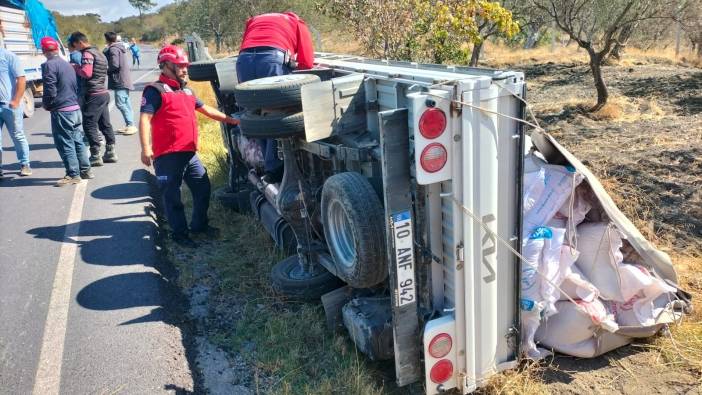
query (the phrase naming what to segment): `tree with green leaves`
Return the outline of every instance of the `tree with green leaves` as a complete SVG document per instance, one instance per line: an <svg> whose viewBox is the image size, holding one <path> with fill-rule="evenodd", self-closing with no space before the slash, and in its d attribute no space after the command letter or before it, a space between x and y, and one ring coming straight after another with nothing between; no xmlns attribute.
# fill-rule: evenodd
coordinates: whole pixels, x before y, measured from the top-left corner
<svg viewBox="0 0 702 395"><path fill-rule="evenodd" d="M677 0L531 0L532 4L548 14L557 27L564 32L575 42L589 54L589 64L597 93L597 103L589 110L596 111L600 109L606 104L609 97L608 89L603 77L602 68L604 62L608 57L620 38L630 36L636 26L642 23L662 23L669 22L676 16L670 12L675 9Z"/></svg>
<svg viewBox="0 0 702 395"><path fill-rule="evenodd" d="M143 21L143 12L148 11L157 5L155 1L151 0L129 0L130 5L138 10L140 19L141 20Z"/></svg>
<svg viewBox="0 0 702 395"><path fill-rule="evenodd" d="M417 61L429 61L437 63L453 63L468 64L471 57L471 44L481 43L483 39L480 33L480 24L484 21L494 25L495 31L510 37L519 31L519 26L512 18L511 13L497 2L481 0L331 0L320 6L322 11L345 23L370 55L386 58Z"/></svg>

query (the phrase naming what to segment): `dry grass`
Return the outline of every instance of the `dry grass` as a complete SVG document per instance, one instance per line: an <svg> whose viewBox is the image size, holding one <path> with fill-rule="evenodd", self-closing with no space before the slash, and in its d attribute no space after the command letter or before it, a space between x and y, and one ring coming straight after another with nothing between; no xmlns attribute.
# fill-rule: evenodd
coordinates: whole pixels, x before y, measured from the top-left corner
<svg viewBox="0 0 702 395"><path fill-rule="evenodd" d="M545 368L542 364L526 361L524 365L515 370L506 371L492 377L486 385L477 392L483 394L526 395L539 395L549 393L549 391L542 379Z"/></svg>

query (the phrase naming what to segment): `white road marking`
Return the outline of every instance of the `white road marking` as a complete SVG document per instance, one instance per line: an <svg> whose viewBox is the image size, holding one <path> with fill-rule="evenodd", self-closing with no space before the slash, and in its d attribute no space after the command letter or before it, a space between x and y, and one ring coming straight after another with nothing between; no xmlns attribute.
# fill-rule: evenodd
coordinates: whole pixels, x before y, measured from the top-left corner
<svg viewBox="0 0 702 395"><path fill-rule="evenodd" d="M59 394L61 378L61 370L71 293L71 286L78 244L69 238L73 236L78 237L80 229L80 224L87 186L87 182L83 181L76 185L69 213L61 247L50 299L43 337L38 368L35 379L33 394L50 395Z"/></svg>

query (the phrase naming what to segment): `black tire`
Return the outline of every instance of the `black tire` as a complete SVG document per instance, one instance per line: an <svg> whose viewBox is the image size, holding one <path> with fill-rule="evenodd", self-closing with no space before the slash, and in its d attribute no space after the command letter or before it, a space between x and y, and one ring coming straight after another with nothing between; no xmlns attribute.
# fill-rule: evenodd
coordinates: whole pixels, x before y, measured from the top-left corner
<svg viewBox="0 0 702 395"><path fill-rule="evenodd" d="M237 192L233 192L228 186L223 186L214 191L213 195L216 200L225 207L239 213L249 213L251 209L249 200L250 190L246 190Z"/></svg>
<svg viewBox="0 0 702 395"><path fill-rule="evenodd" d="M323 187L321 202L322 221L327 245L334 260L338 276L345 282L355 288L367 288L383 282L388 276L385 238L384 209L374 189L363 175L353 172L347 172L334 175L326 180Z"/></svg>
<svg viewBox="0 0 702 395"><path fill-rule="evenodd" d="M188 65L188 76L190 80L195 81L214 81L218 79L218 77L215 64L223 61L227 61L227 59L219 59L215 60L209 60L194 62Z"/></svg>
<svg viewBox="0 0 702 395"><path fill-rule="evenodd" d="M255 110L263 108L276 108L297 107L301 106L301 98L300 94L301 86L321 81L318 76L311 74L290 74L286 75L269 77L248 81L237 85L234 94L238 105L249 110Z"/></svg>
<svg viewBox="0 0 702 395"><path fill-rule="evenodd" d="M304 120L302 112L290 114L282 114L260 115L248 111L243 113L240 119L240 127L243 135L252 138L269 138L273 139L278 138L291 137L304 134Z"/></svg>
<svg viewBox="0 0 702 395"><path fill-rule="evenodd" d="M273 268L271 274L272 285L275 292L291 299L309 301L319 300L321 296L344 285L342 282L319 265L317 266L315 275L305 276L300 266L298 256L293 255L277 263Z"/></svg>

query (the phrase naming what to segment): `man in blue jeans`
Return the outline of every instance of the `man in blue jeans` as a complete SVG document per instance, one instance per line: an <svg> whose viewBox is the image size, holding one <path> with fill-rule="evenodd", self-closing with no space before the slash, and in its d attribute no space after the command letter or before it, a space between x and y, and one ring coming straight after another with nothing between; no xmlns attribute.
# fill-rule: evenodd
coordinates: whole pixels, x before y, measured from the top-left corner
<svg viewBox="0 0 702 395"><path fill-rule="evenodd" d="M47 60L42 66L43 94L43 107L51 113L51 124L55 145L63 162L66 172L65 176L54 185L60 187L79 183L83 179L89 179L94 177L91 170L82 125L82 115L78 103L76 75L71 65L59 56L59 43L51 37L44 37L41 41L42 51Z"/></svg>
<svg viewBox="0 0 702 395"><path fill-rule="evenodd" d="M129 95L130 90L133 90L133 85L131 79L129 61L127 57L127 50L124 44L118 40L118 35L114 32L108 32L104 34L108 46L104 51L108 66L108 89L113 90L114 92L116 106L122 114L125 122L125 127L117 130L123 134L128 135L136 134L137 130L134 124L134 118Z"/></svg>
<svg viewBox="0 0 702 395"><path fill-rule="evenodd" d="M22 98L26 87L26 83L24 70L18 57L13 53L3 48L0 48L0 165L2 165L2 126L5 125L13 142L18 160L20 164L20 176L28 176L32 174L29 156L29 146L23 130L23 119ZM3 172L1 167L0 168L0 180L3 180Z"/></svg>
<svg viewBox="0 0 702 395"><path fill-rule="evenodd" d="M308 29L304 21L294 13L290 12L264 14L251 17L247 21L236 65L237 76L239 83L261 78L280 75L290 74L294 68L302 70L312 68L314 59L313 43ZM277 155L277 144L275 139L261 139L259 143L265 160L264 168L266 181L275 183L281 181L283 174L283 164Z"/></svg>

